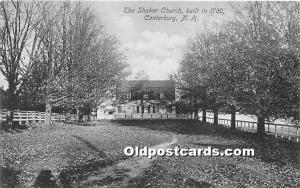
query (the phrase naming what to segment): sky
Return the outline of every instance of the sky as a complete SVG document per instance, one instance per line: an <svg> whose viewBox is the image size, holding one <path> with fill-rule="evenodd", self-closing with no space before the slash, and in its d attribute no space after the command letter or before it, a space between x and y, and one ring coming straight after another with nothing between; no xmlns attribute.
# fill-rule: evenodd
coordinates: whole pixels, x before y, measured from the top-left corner
<svg viewBox="0 0 300 188"><path fill-rule="evenodd" d="M126 79L133 79L136 74L140 71L145 71L151 80L160 80L169 79L169 74L176 72L183 57L188 42L197 32L201 32L206 28L211 28L215 22L219 23L232 16L231 6L228 2L222 1L193 1L189 2L185 1L166 1L162 2L154 1L136 1L132 2L124 1L84 1L83 4L90 7L95 13L97 18L96 23L104 26L104 30L108 33L116 36L120 43L121 48L127 58L126 61L130 65L131 75ZM164 20L148 20L158 16L164 16L172 19ZM7 84L2 75L0 77L0 86L6 88ZM219 12L210 13L211 9L215 11L218 9ZM207 12L202 12L207 9Z"/></svg>
<svg viewBox="0 0 300 188"><path fill-rule="evenodd" d="M104 25L105 30L109 33L114 35L119 39L122 49L127 57L127 61L131 68L131 74L127 79L133 79L136 73L140 71L145 71L149 76L151 80L158 80L169 79L169 74L174 72L178 69L180 60L181 61L188 42L197 32L201 32L205 27L210 28L214 22L221 22L232 15L231 7L229 3L220 1L214 2L184 2L180 1L172 2L129 2L124 1L120 2L88 2L97 15L100 23ZM148 20L152 17L165 15L168 17L177 18L177 21L167 20ZM201 13L204 8L209 12L213 8L222 8L224 13ZM184 15L188 15L188 20L181 21ZM189 13L186 13L187 9L189 9Z"/></svg>

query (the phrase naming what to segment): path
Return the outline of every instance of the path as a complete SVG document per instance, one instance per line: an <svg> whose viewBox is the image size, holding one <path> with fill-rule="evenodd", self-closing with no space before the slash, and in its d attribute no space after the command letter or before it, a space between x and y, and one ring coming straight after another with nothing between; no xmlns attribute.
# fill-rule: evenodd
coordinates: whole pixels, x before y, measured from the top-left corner
<svg viewBox="0 0 300 188"><path fill-rule="evenodd" d="M129 180L137 177L143 174L144 171L150 167L153 162L157 159L157 156L153 157L150 159L146 156L136 156L138 157L134 157L130 158L112 166L106 167L108 168L101 169L97 175L91 176L84 182L83 181L83 185L85 185L93 187L115 187L126 186ZM172 141L149 147L156 150L159 149L166 149L177 142L178 140L177 136L173 134L173 136Z"/></svg>

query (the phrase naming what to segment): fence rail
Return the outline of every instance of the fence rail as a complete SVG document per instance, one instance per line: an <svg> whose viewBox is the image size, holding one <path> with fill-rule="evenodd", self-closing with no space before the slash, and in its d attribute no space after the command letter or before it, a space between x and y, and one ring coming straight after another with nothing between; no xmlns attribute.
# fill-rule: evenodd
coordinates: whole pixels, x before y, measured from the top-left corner
<svg viewBox="0 0 300 188"><path fill-rule="evenodd" d="M40 123L45 121L45 112L31 111L20 111L16 110L18 111L14 111L13 121L21 123L24 122L28 123L29 122L40 122ZM67 121L65 120L71 121L75 121L77 120L77 116L74 114L70 114L66 115L57 113L52 113L51 117L51 121ZM7 117L7 110L0 109L0 121L5 121Z"/></svg>
<svg viewBox="0 0 300 188"><path fill-rule="evenodd" d="M280 124L268 122L266 122L265 125L265 132L268 134L273 134L275 137L286 138L289 140L299 142L299 130L300 126L298 125ZM191 115L183 114L166 114L162 115L158 114L115 114L114 118L117 119L125 119L129 120L138 119L189 119L193 119L195 118ZM248 121L236 120L235 125L236 123L236 128L242 130L240 131L249 132L253 132L253 133L257 131L257 122L253 121ZM231 120L229 119L218 118L218 124L224 126L228 128L231 126ZM206 121L210 123L214 123L214 118L210 117L206 117ZM201 118L203 117L199 116L199 120L203 119Z"/></svg>
<svg viewBox="0 0 300 188"><path fill-rule="evenodd" d="M280 124L268 122L266 122L265 125L265 131L267 134L271 134L275 136L275 137L286 138L289 140L293 140L294 141L299 142L299 130L300 126L298 125ZM246 121L236 120L235 122L236 128L242 130L240 131L249 132L256 132L257 130L257 122L251 121ZM230 119L226 119L218 118L218 124L229 128L231 125L231 121ZM206 117L206 121L210 123L214 123L214 118L210 117Z"/></svg>
<svg viewBox="0 0 300 188"><path fill-rule="evenodd" d="M268 134L273 134L275 137L286 138L293 141L299 142L299 131L300 125L289 125L272 123L270 122L265 122L265 132ZM114 117L116 119L126 119L130 120L137 119L176 119L180 120L189 119L194 119L193 115L183 114L115 114ZM14 111L14 116L13 121L21 122L40 122L40 123L45 121L45 112L29 111ZM246 121L236 120L235 124L237 129L247 132L256 132L257 128L257 122L251 121ZM76 114L66 114L52 113L51 120L54 121L74 121L78 120ZM218 124L224 126L228 128L231 126L231 120L229 119L218 118ZM7 117L7 110L3 109L0 109L0 121L5 121ZM210 117L206 117L206 121L210 123L214 123L214 118ZM200 115L199 119L203 118Z"/></svg>

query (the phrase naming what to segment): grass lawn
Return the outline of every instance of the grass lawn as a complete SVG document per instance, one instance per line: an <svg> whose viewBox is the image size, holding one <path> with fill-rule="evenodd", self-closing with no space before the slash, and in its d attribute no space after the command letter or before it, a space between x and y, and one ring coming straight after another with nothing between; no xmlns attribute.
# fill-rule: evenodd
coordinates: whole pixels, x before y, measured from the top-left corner
<svg viewBox="0 0 300 188"><path fill-rule="evenodd" d="M168 140L172 138L169 133L137 127L118 126L117 124L105 123L99 123L95 126L81 126L68 124L57 123L50 129L43 128L41 125L37 125L33 128L16 132L1 132L0 149L2 154L0 159L2 169L1 182L7 181L3 179L10 178L17 175L19 183L23 186L30 186L34 184L38 176L42 177L46 175L50 176L49 169L54 176L54 179L59 179L64 182L65 177L60 176L65 172L72 176L71 181L81 179L90 172L98 168L115 163L120 160L124 159L123 149L127 146L151 146ZM11 178L11 184L6 187L11 187L16 181Z"/></svg>
<svg viewBox="0 0 300 188"><path fill-rule="evenodd" d="M164 126L160 126L148 124L144 124L143 127L147 127L152 130L156 130L169 131L177 134L179 141L172 147L187 148L202 148L210 146L222 150L226 148L255 148L255 157L172 157L161 157L156 160L150 169L149 168L143 176L136 178L126 187L222 187L300 187L300 147L299 143L292 143L266 136L264 140L259 141L254 134L235 131L233 132L221 126L205 125L190 122L189 124L181 123L170 123Z"/></svg>
<svg viewBox="0 0 300 188"><path fill-rule="evenodd" d="M190 121L114 121L116 122L98 123L94 126L82 126L56 123L50 130L40 126L14 133L1 132L1 143L0 148L2 153L1 160L2 171L9 177L17 177L21 186L43 185L38 183L48 178L49 184L67 187L85 187L82 183L92 176L104 176L99 171L107 169L130 160L123 153L123 149L127 146L151 146L170 141L175 134L178 139L177 143L173 144L171 148L177 146L181 148L201 148L209 146L223 150L227 148L255 148L255 157L177 157L173 156L167 157L158 157L152 161L151 166L138 176L123 184L111 183L116 180L109 176L103 178L108 181L104 184L111 188L120 185L124 187L246 187L300 187L300 163L299 159L300 145L282 140L267 137L262 141L257 140L255 136L250 133L232 132L220 126L204 125ZM97 185L88 184L93 187L97 187ZM120 169L117 173L122 173ZM119 179L115 181L123 182Z"/></svg>

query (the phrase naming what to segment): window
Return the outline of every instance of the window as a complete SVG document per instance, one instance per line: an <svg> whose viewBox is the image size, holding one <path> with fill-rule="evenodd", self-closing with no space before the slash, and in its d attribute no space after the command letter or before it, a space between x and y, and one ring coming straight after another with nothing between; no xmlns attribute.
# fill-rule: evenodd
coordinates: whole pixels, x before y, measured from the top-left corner
<svg viewBox="0 0 300 188"><path fill-rule="evenodd" d="M122 110L121 106L118 106L118 113L121 113L122 111Z"/></svg>
<svg viewBox="0 0 300 188"><path fill-rule="evenodd" d="M143 97L144 99L148 99L148 94L144 94Z"/></svg>
<svg viewBox="0 0 300 188"><path fill-rule="evenodd" d="M164 99L164 93L160 93L160 99Z"/></svg>
<svg viewBox="0 0 300 188"><path fill-rule="evenodd" d="M126 98L129 99L131 99L131 93L127 93L127 94Z"/></svg>

